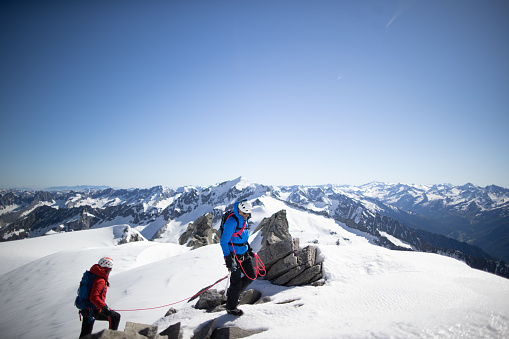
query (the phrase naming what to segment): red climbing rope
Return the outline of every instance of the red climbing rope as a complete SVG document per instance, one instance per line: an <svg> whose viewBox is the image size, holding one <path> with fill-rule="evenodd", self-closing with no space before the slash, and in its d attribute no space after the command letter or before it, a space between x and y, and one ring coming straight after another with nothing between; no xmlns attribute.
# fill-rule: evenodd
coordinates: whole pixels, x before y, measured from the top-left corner
<svg viewBox="0 0 509 339"><path fill-rule="evenodd" d="M192 296L189 297L176 302L165 305L155 307L145 308L135 309L119 310L115 309L115 311L121 312L136 311L140 311L156 309L166 307L180 303L193 298L203 293L219 283L227 278L230 275L226 275L226 276L220 279L213 284L202 290Z"/></svg>
<svg viewBox="0 0 509 339"><path fill-rule="evenodd" d="M154 307L147 308L133 309L119 310L115 309L115 311L119 312L138 311L142 311L162 308L177 304L194 298L208 290L222 281L229 277L229 274L218 280L213 284L201 290L197 293L191 296L176 302L165 305ZM259 256L255 254L254 256L255 262L254 266L256 275L253 279L246 273L242 265L242 261L238 258L235 252L235 248L233 245L234 253L236 259L239 263L244 274L247 277L251 280L255 280L259 276L265 276L266 272L265 267L263 262Z"/></svg>
<svg viewBox="0 0 509 339"><path fill-rule="evenodd" d="M242 262L237 256L236 252L235 251L235 246L234 246L232 241L230 241L232 245L233 251L236 259L239 263L244 274L249 279L254 281L259 276L265 276L266 272L264 264L260 257L256 254L254 254L255 263L254 267L255 271L255 275L256 274L254 278L251 278L245 271L243 267ZM264 273L262 275L261 271L262 272Z"/></svg>

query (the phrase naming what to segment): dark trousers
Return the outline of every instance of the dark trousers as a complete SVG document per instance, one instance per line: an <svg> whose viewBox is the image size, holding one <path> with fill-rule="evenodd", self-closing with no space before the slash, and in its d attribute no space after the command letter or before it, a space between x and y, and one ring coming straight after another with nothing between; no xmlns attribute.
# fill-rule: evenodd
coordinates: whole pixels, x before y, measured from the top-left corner
<svg viewBox="0 0 509 339"><path fill-rule="evenodd" d="M99 309L92 310L88 309L84 309L80 311L82 315L82 326L81 333L79 339L87 335L92 333L93 328L95 320L97 320L104 321L109 321L110 323L109 329L117 330L119 325L120 319L120 314L112 310L110 317L106 316L100 312L99 314ZM91 311L95 319L90 318L90 313Z"/></svg>
<svg viewBox="0 0 509 339"><path fill-rule="evenodd" d="M242 267L241 269L240 264L237 260L237 267L235 271L231 272L230 281L230 285L227 292L227 299L226 308L230 310L235 309L238 304L238 300L241 292L247 288L253 280L250 280L256 278L256 273L253 266L252 258L247 255L244 261L242 261ZM251 279L243 275L244 271Z"/></svg>

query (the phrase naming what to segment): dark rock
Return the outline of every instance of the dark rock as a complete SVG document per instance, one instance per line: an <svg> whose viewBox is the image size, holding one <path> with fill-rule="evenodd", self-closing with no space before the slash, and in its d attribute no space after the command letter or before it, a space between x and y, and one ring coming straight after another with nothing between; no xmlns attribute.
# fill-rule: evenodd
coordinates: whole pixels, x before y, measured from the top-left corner
<svg viewBox="0 0 509 339"><path fill-rule="evenodd" d="M273 280L271 280L272 283L277 285L284 286L304 272L306 266L302 265L293 268L284 274L277 278Z"/></svg>
<svg viewBox="0 0 509 339"><path fill-rule="evenodd" d="M207 339L211 338L212 334L214 331L216 327L217 323L217 319L214 319L204 324L192 337L192 339Z"/></svg>
<svg viewBox="0 0 509 339"><path fill-rule="evenodd" d="M275 304L281 305L285 304L289 304L299 300L300 299L287 299L289 300L280 301L282 302L278 302Z"/></svg>
<svg viewBox="0 0 509 339"><path fill-rule="evenodd" d="M256 302L255 301L255 305L267 303L272 301L272 298L270 296L266 296L260 299Z"/></svg>
<svg viewBox="0 0 509 339"><path fill-rule="evenodd" d="M261 230L262 238L262 247L257 253L260 258L265 264L266 273L265 278L277 285L291 285L292 286L305 285L318 280L322 278L321 270L322 266L316 264L317 248L313 246L308 246L303 249L299 248L299 239L293 239L289 234L289 226L286 217L286 210L281 210L269 218L265 218L260 224L255 232Z"/></svg>
<svg viewBox="0 0 509 339"><path fill-rule="evenodd" d="M306 285L310 283L320 279L321 277L322 266L321 263L305 270L300 274L286 284L288 286L297 286Z"/></svg>
<svg viewBox="0 0 509 339"><path fill-rule="evenodd" d="M172 308L171 308L166 312L165 317L167 317L174 314L178 312L176 309Z"/></svg>
<svg viewBox="0 0 509 339"><path fill-rule="evenodd" d="M310 285L315 287L324 286L325 284L324 278L323 280L322 278L322 274L319 275L321 276L316 278L318 279L310 284Z"/></svg>
<svg viewBox="0 0 509 339"><path fill-rule="evenodd" d="M289 271L293 268L299 266L299 261L293 252L281 259L271 266L266 275L266 279L272 281L281 276Z"/></svg>
<svg viewBox="0 0 509 339"><path fill-rule="evenodd" d="M136 337L137 334L141 335L150 339L154 339L157 337L158 333L158 327L154 325L149 325L141 324L137 323L127 322L125 326L124 332L128 335L132 335Z"/></svg>
<svg viewBox="0 0 509 339"><path fill-rule="evenodd" d="M254 233L261 229L262 231L262 238L263 236L262 246L269 246L286 239L290 237L288 222L286 216L286 210L282 210L272 215L270 218L264 218L260 223Z"/></svg>
<svg viewBox="0 0 509 339"><path fill-rule="evenodd" d="M222 312L226 312L226 305L221 305L214 307L215 308L207 309L208 314L209 313L215 313Z"/></svg>
<svg viewBox="0 0 509 339"><path fill-rule="evenodd" d="M223 295L215 289L211 289L206 291L201 294L199 299L195 306L196 309L208 309L213 308L222 304L223 302Z"/></svg>
<svg viewBox="0 0 509 339"><path fill-rule="evenodd" d="M170 326L160 333L161 336L166 336L167 338L168 339L180 339L182 338L182 334L180 330L181 326L181 323L179 322Z"/></svg>
<svg viewBox="0 0 509 339"><path fill-rule="evenodd" d="M279 260L287 256L291 253L299 249L299 239L294 239L290 237L282 241L275 243L271 245L263 246L257 254L263 262L267 270L274 264Z"/></svg>
<svg viewBox="0 0 509 339"><path fill-rule="evenodd" d="M213 333L211 338L214 339L233 339L249 337L249 336L263 332L263 331L246 330L238 327L232 327L225 327L216 329Z"/></svg>
<svg viewBox="0 0 509 339"><path fill-rule="evenodd" d="M187 230L183 233L179 239L180 246L181 245L187 244L188 247L192 247L194 249L211 244L219 243L219 232L212 227L213 213L208 213L205 215L200 217L193 223L189 223Z"/></svg>
<svg viewBox="0 0 509 339"><path fill-rule="evenodd" d="M118 243L120 245L125 244L131 242L144 241L145 239L138 232L133 230L130 226L126 226L123 232L123 235L121 239Z"/></svg>
<svg viewBox="0 0 509 339"><path fill-rule="evenodd" d="M133 334L134 335L123 333L125 332L111 330L109 329L105 329L105 330L95 333L90 334L84 337L84 339L139 339L140 337Z"/></svg>
<svg viewBox="0 0 509 339"><path fill-rule="evenodd" d="M258 291L253 289L248 289L250 290L245 291L240 295L240 299L239 303L240 305L249 304L255 304L261 297L261 292Z"/></svg>
<svg viewBox="0 0 509 339"><path fill-rule="evenodd" d="M299 259L299 263L306 266L306 268L309 268L315 265L316 261L317 248L314 246L308 246L294 253Z"/></svg>

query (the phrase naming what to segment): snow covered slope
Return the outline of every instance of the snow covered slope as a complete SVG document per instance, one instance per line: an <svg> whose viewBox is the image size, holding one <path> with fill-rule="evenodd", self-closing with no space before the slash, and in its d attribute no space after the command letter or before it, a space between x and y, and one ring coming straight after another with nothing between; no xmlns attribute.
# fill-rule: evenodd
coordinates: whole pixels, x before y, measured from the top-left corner
<svg viewBox="0 0 509 339"><path fill-rule="evenodd" d="M326 283L323 287L279 287L260 279L250 285L274 300L266 304L243 306L244 316L237 318L221 313L206 313L185 302L172 305L179 313L163 318L169 306L144 311L124 311L168 305L188 297L227 274L219 245L212 245L194 250L174 244L143 241L115 246L115 226L96 230L70 233L0 244L2 259L0 266L3 273L0 277L0 327L3 338L71 338L79 336L80 324L73 302L82 273L104 255L114 258L115 266L110 278L107 302L110 307L122 311L121 330L130 321L159 325L159 330L181 321L184 338L190 338L198 326L216 317L219 325L232 325L265 331L250 338L368 338L504 338L509 336L509 280L471 268L458 260L429 253L392 251L372 244L369 236L323 216L288 207L282 201L263 195L253 211L254 227L263 219L282 209L286 209L291 235L301 239L301 247L311 243L318 247L323 264ZM16 264L7 265L8 252L14 249L25 258ZM94 333L107 327L104 322L96 322ZM259 234L253 234L251 240L256 251ZM218 285L219 290L226 286L223 282Z"/></svg>
<svg viewBox="0 0 509 339"><path fill-rule="evenodd" d="M44 256L69 250L78 250L91 248L116 246L123 239L133 233L138 233L127 225L117 225L117 226L84 231L51 234L45 237L29 238L21 242L19 241L1 243L0 250L0 275L31 262Z"/></svg>
<svg viewBox="0 0 509 339"><path fill-rule="evenodd" d="M398 234L390 231L396 222L402 226L441 235L458 241L454 242L420 232L405 239L417 250L446 250L447 254L458 250L466 255L491 261L504 260L509 263L509 189L495 186L480 187L470 184L461 186L390 184L376 182L360 186L336 185L302 186L268 186L250 183L246 178L240 177L235 179L206 187L187 186L175 190L157 186L147 189L93 189L82 191L37 192L0 189L0 240L7 241L41 236L51 232L65 232L123 224L130 225L148 239L156 239L163 242L175 242L183 225L192 222L202 215L212 211L216 223L223 209L242 198L254 199L269 192L287 202L350 224L348 220L362 227L378 228L390 235L401 237L406 231L399 227ZM496 265L505 266L504 264L468 259L468 264L494 272ZM383 228L376 225L380 217L388 217ZM509 264L505 273L496 272L509 277ZM425 244L419 244L417 239L427 239Z"/></svg>

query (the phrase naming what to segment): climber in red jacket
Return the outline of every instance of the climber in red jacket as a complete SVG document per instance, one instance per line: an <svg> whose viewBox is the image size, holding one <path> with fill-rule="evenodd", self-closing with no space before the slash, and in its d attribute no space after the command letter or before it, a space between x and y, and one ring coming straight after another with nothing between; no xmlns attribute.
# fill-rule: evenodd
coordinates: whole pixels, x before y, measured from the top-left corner
<svg viewBox="0 0 509 339"><path fill-rule="evenodd" d="M105 303L107 290L109 285L108 278L113 266L113 259L106 257L99 259L99 262L91 267L90 272L97 275L91 286L89 300L96 307L92 309L86 308L80 311L83 316L82 326L80 338L92 333L93 327L95 320L109 321L109 328L113 330L117 330L120 322L120 314L109 308Z"/></svg>

